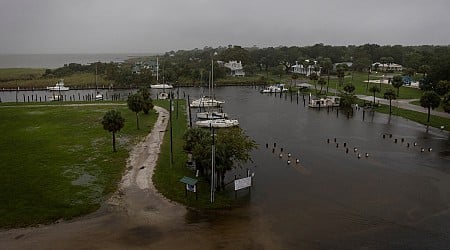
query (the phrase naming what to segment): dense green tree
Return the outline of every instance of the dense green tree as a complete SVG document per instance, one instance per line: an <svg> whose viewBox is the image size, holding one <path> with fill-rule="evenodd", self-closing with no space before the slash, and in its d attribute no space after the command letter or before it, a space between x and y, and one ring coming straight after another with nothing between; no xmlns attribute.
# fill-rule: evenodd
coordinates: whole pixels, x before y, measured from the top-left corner
<svg viewBox="0 0 450 250"><path fill-rule="evenodd" d="M403 80L401 76L399 75L397 75L393 77L392 82L392 86L397 89L397 96L399 96L399 90L401 86L402 88L403 84Z"/></svg>
<svg viewBox="0 0 450 250"><path fill-rule="evenodd" d="M115 110L110 110L104 115L101 123L102 123L104 129L112 133L113 137L112 138L113 151L116 152L115 137L116 132L120 131L124 126L125 119L122 117L120 112Z"/></svg>
<svg viewBox="0 0 450 250"><path fill-rule="evenodd" d="M386 89L383 95L384 98L389 100L389 114L393 113L392 112L392 100L395 99L396 99L396 95L394 90L390 88L388 89Z"/></svg>
<svg viewBox="0 0 450 250"><path fill-rule="evenodd" d="M433 109L439 106L440 102L441 101L439 96L436 92L432 91L425 91L420 99L420 105L428 110L427 122L431 121L430 120L430 115L431 109Z"/></svg>
<svg viewBox="0 0 450 250"><path fill-rule="evenodd" d="M436 84L436 85L434 89L437 94L441 96L443 96L449 92L450 90L450 81L442 80Z"/></svg>
<svg viewBox="0 0 450 250"><path fill-rule="evenodd" d="M139 118L138 113L142 111L143 111L143 104L144 102L141 94L137 93L135 94L133 94L128 97L127 102L128 108L134 112L135 112L136 116L136 121L138 131L139 129Z"/></svg>
<svg viewBox="0 0 450 250"><path fill-rule="evenodd" d="M447 93L444 97L442 101L442 106L445 112L450 113L450 93Z"/></svg>
<svg viewBox="0 0 450 250"><path fill-rule="evenodd" d="M423 74L423 78L425 78L427 74L431 71L431 67L428 65L424 65L426 64L419 66L419 67L417 71L418 73L422 73Z"/></svg>
<svg viewBox="0 0 450 250"><path fill-rule="evenodd" d="M216 130L215 140L216 156L215 162L216 162L217 189L219 190L225 186L224 180L226 172L235 168L239 165L251 160L250 154L251 150L255 149L257 145L252 139L245 135L244 131L238 127L236 128L222 129ZM188 130L184 136L186 142L184 147L187 151L191 152L198 168L203 174L207 174L211 167L211 153L212 137L209 131L201 128L193 128Z"/></svg>

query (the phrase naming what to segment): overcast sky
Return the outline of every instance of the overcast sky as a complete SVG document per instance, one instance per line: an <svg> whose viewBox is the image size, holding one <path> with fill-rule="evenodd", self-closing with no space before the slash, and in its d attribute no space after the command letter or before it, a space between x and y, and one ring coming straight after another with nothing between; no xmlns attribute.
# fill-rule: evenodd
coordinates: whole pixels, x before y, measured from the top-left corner
<svg viewBox="0 0 450 250"><path fill-rule="evenodd" d="M0 0L0 54L55 53L155 53L173 50L234 45L263 47L285 45L305 46L320 43L335 45L358 45L367 43L413 45L429 44L442 45L450 45L450 0L250 0L69 0Z"/></svg>

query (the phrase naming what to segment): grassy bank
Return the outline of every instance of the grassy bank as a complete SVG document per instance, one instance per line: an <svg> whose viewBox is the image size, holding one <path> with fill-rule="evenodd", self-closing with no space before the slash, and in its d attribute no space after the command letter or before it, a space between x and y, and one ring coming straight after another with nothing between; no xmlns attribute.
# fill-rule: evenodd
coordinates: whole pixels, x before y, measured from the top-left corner
<svg viewBox="0 0 450 250"><path fill-rule="evenodd" d="M422 124L431 126L436 128L440 128L441 126L445 126L444 129L448 131L450 131L450 119L438 116L432 115L430 117L430 121L428 124L427 119L427 115L428 114L419 112L398 108L392 105L392 115L394 115L402 117ZM374 110L381 113L389 114L389 105L381 105Z"/></svg>
<svg viewBox="0 0 450 250"><path fill-rule="evenodd" d="M168 198L191 207L200 208L222 208L232 206L232 201L227 194L222 192L216 193L215 199L215 203L210 204L210 187L208 182L201 176L197 179L199 180L198 187L198 200L195 199L195 194L189 192L187 197L185 197L185 186L179 181L184 175L195 179L195 173L186 167L187 155L183 150L184 141L183 136L187 129L186 108L186 102L180 99L178 107L179 107L178 120L176 117L176 104L174 104L175 109L172 114L173 127L173 165L170 164L170 130L169 126L164 138L161 153L158 160L158 164L153 177L153 181L158 191ZM155 102L160 104L169 111L169 103L166 101L162 102Z"/></svg>
<svg viewBox="0 0 450 250"><path fill-rule="evenodd" d="M124 105L115 104L111 106L88 106L78 107L33 105L32 107L0 107L0 117L2 117L0 140L0 212L0 227L14 227L32 225L52 222L61 218L67 219L94 211L98 208L107 195L115 190L124 170L130 148L139 140L148 134L156 119L156 114L146 115L141 115L141 130L136 130L135 115ZM110 109L118 109L126 119L125 126L117 135L117 153L112 152L111 134L103 129L100 122L104 114Z"/></svg>

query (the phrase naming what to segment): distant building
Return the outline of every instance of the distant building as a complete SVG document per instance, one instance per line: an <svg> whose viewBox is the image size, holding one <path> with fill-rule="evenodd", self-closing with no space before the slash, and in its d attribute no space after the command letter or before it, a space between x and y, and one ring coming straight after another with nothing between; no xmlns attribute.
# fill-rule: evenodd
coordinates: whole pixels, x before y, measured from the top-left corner
<svg viewBox="0 0 450 250"><path fill-rule="evenodd" d="M319 77L320 73L320 66L319 68L316 61L315 60L313 65L309 64L310 65L305 66L301 64L298 64L297 60L295 64L296 65L291 66L291 72L297 74L306 75L304 76L309 76L313 73L316 73ZM309 60L305 60L305 61L309 63Z"/></svg>
<svg viewBox="0 0 450 250"><path fill-rule="evenodd" d="M394 63L383 63L385 64L378 62L372 64L372 70L379 71L389 72L390 71L395 72L402 71L403 69L402 65L401 65Z"/></svg>
<svg viewBox="0 0 450 250"><path fill-rule="evenodd" d="M241 77L245 76L245 71L244 73L243 67L241 61L229 61L228 63L224 63L223 66L229 69L230 69L231 72L230 75L233 76Z"/></svg>

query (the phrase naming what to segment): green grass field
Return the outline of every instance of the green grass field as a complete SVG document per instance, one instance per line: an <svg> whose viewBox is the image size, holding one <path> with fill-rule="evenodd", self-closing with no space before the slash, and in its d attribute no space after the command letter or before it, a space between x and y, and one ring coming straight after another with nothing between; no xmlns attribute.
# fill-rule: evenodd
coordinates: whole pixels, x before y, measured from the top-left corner
<svg viewBox="0 0 450 250"><path fill-rule="evenodd" d="M94 106L70 107L57 105L47 106L40 105L11 107L0 107L1 124L0 147L0 214L0 228L33 225L52 222L61 218L68 219L97 210L105 197L116 189L122 175L130 149L139 140L148 134L157 117L155 113L148 115L141 115L141 129L136 131L135 116L126 106L117 104L110 106ZM112 152L111 134L103 129L100 122L104 114L110 109L118 109L126 119L125 126L117 135L117 153Z"/></svg>

